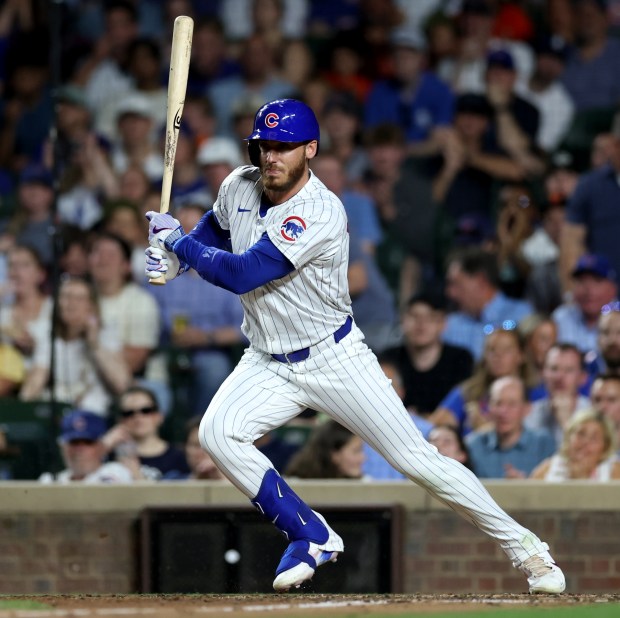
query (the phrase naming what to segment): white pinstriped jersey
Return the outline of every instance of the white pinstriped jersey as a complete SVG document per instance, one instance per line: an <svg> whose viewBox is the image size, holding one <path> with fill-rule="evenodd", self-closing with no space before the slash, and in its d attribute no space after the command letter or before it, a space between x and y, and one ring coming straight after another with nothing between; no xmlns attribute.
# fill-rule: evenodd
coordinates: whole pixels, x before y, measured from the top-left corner
<svg viewBox="0 0 620 618"><path fill-rule="evenodd" d="M297 269L288 275L240 296L245 314L242 330L254 347L269 353L287 353L316 344L333 334L352 312L347 277L349 242L345 210L339 199L312 173L309 180L297 194L282 204L270 207L264 217L260 216L262 189L259 169L246 165L233 171L222 184L213 210L221 227L230 231L233 253L240 254L256 243L265 232L273 243Z"/></svg>

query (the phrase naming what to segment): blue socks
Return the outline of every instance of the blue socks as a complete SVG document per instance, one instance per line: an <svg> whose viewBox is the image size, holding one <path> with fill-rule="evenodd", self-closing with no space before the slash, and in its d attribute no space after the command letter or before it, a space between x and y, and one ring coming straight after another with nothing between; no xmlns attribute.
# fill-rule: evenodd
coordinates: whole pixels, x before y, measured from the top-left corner
<svg viewBox="0 0 620 618"><path fill-rule="evenodd" d="M289 541L310 541L319 545L325 544L329 537L329 531L325 525L305 502L303 502L274 469L270 469L264 476L258 493L255 498L251 500L252 504L284 534Z"/></svg>

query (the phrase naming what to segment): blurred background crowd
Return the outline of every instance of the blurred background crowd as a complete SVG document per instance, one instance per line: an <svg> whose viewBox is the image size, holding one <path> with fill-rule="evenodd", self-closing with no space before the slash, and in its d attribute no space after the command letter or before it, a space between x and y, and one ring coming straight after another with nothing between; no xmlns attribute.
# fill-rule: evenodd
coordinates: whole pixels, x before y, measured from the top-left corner
<svg viewBox="0 0 620 618"><path fill-rule="evenodd" d="M250 134L255 112L266 101L286 97L301 98L314 109L321 127L320 153L311 169L343 201L350 224L349 282L355 318L420 430L441 452L460 460L482 478L619 479L620 397L620 114L620 0L64 0L3 0L0 13L0 470L11 479L11 432L2 430L2 415L51 398L67 407L52 431L60 449L41 481L219 478L219 474L197 443L197 421L247 345L240 328L243 317L238 297L204 282L192 270L164 287L146 286L143 261L147 238L146 211L159 209L171 33L176 15L191 15L195 21L190 72L172 187L172 212L189 231L212 206L222 180L237 166L249 163L244 138ZM401 475L349 432L310 409L288 426L260 438L257 444L282 473L308 478L395 479Z"/></svg>

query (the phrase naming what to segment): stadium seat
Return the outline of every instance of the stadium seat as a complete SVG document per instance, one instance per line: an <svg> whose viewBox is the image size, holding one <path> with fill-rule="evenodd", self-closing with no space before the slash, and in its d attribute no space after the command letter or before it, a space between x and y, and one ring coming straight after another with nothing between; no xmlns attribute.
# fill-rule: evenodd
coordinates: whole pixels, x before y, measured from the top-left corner
<svg viewBox="0 0 620 618"><path fill-rule="evenodd" d="M617 107L608 107L581 111L576 113L563 141L557 150L564 150L570 152L573 157L573 165L577 172L583 172L589 169L590 154L593 140L598 134L610 131Z"/></svg>
<svg viewBox="0 0 620 618"><path fill-rule="evenodd" d="M57 402L56 408L48 401L36 401L26 402L11 398L0 398L0 428L6 436L8 446L7 453L0 465L4 477L15 480L33 480L38 478L41 473L59 464L59 455L56 443L57 429L57 419L71 406Z"/></svg>

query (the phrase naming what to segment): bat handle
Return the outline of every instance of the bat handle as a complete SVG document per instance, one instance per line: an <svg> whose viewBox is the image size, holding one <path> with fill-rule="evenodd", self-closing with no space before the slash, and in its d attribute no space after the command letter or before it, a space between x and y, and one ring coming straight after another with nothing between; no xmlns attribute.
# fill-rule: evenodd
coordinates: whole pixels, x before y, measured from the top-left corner
<svg viewBox="0 0 620 618"><path fill-rule="evenodd" d="M171 183L171 174L165 174L163 180L164 186L162 190L162 200L160 204L160 213L163 214L167 213L169 210L169 200L168 196L170 195ZM149 279L149 283L153 285L162 286L166 284L165 274L153 279Z"/></svg>
<svg viewBox="0 0 620 618"><path fill-rule="evenodd" d="M153 279L149 279L149 283L152 285L156 285L160 286L166 284L166 280L164 275L160 275L159 277Z"/></svg>

